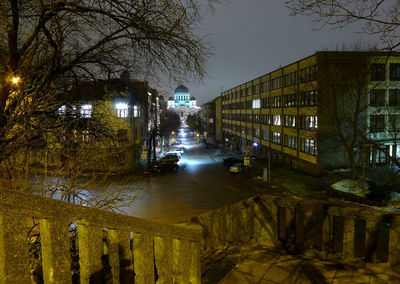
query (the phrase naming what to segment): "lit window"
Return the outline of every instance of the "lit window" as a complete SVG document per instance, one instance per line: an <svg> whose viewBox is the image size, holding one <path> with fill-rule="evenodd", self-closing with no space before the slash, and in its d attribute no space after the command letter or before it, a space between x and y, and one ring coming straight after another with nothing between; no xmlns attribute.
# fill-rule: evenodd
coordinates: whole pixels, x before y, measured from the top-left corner
<svg viewBox="0 0 400 284"><path fill-rule="evenodd" d="M253 109L257 109L261 107L261 100L259 99L254 99L252 102L252 107Z"/></svg>
<svg viewBox="0 0 400 284"><path fill-rule="evenodd" d="M86 118L90 118L92 113L92 105L88 104L84 104L86 105L82 105L80 111L82 117Z"/></svg>
<svg viewBox="0 0 400 284"><path fill-rule="evenodd" d="M281 116L279 115L273 115L273 125L280 126L281 124Z"/></svg>
<svg viewBox="0 0 400 284"><path fill-rule="evenodd" d="M118 103L115 105L117 112L117 117L122 118L127 118L128 116L128 104L124 103Z"/></svg>
<svg viewBox="0 0 400 284"><path fill-rule="evenodd" d="M66 111L66 105L63 105L59 107L58 110L59 115L65 115Z"/></svg>
<svg viewBox="0 0 400 284"><path fill-rule="evenodd" d="M134 117L140 117L140 115L139 106L136 106L135 104L134 109Z"/></svg>

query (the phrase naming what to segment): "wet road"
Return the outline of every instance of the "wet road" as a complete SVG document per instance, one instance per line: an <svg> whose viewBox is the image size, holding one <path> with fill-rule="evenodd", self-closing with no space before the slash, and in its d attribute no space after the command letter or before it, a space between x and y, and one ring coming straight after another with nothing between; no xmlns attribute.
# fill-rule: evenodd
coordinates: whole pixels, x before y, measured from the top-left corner
<svg viewBox="0 0 400 284"><path fill-rule="evenodd" d="M131 185L137 188L136 195L136 199L129 207L124 210L127 214L160 222L167 223L178 223L184 221L188 218L206 211L213 209L265 192L259 181L246 175L231 175L222 164L222 150L214 149L206 149L201 144L197 144L193 138L185 137L183 132L180 132L181 147L185 147L185 153L179 162L180 167L177 172L173 172L161 174L154 174L150 177L137 181Z"/></svg>

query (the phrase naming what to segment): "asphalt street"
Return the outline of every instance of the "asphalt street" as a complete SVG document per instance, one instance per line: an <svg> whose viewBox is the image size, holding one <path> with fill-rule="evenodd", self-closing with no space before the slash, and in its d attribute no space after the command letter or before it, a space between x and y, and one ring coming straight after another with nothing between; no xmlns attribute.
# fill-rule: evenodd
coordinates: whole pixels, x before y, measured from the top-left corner
<svg viewBox="0 0 400 284"><path fill-rule="evenodd" d="M141 179L131 184L131 187L136 188L136 199L129 207L124 209L125 213L138 217L165 223L177 223L185 221L189 217L245 199L255 195L264 193L266 189L262 185L260 181L245 174L233 174L229 173L227 168L223 166L222 161L223 158L221 149L207 149L201 144L197 144L194 138L186 137L185 133L181 131L178 138L182 141L181 147L185 147L185 152L179 163L180 168L175 172L156 174Z"/></svg>

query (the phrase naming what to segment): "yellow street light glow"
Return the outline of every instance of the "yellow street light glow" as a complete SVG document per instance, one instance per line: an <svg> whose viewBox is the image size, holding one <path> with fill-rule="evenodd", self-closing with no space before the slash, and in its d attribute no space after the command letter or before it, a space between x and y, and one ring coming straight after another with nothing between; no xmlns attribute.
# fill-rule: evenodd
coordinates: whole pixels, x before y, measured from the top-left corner
<svg viewBox="0 0 400 284"><path fill-rule="evenodd" d="M13 76L12 81L14 84L18 84L21 78L19 77L14 77Z"/></svg>
<svg viewBox="0 0 400 284"><path fill-rule="evenodd" d="M176 134L174 133L176 132L172 131L172 135Z"/></svg>

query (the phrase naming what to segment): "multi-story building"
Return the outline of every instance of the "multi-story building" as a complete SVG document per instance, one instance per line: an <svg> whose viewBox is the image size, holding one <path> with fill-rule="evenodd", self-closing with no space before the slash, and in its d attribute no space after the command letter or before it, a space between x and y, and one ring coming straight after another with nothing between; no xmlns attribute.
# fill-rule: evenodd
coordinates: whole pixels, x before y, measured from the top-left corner
<svg viewBox="0 0 400 284"><path fill-rule="evenodd" d="M146 81L131 80L127 78L120 79L98 80L94 82L82 82L74 86L59 104L57 112L60 122L59 126L46 135L46 143L32 154L30 159L32 163L40 166L47 162L49 167L64 169L71 166L71 162L78 163L83 172L89 170L118 172L125 171L131 171L141 164L146 166L149 155L149 143L153 150L158 144L157 130L160 123L160 105L157 90L153 89ZM43 157L50 157L49 162L44 160Z"/></svg>
<svg viewBox="0 0 400 284"><path fill-rule="evenodd" d="M318 174L321 170L348 166L348 152L344 146L347 140L356 136L351 146L356 156L355 160L373 165L388 162L383 151L399 157L399 147L396 142L398 131L393 135L395 129L400 130L400 104L400 54L387 54L375 52L327 52L315 52L317 53L230 89L222 92L222 110L224 142L231 147L240 150L251 149L258 157L270 154L272 158L289 166ZM343 127L344 137L338 137L336 127ZM359 95L358 103L354 106L355 92ZM350 128L351 120L354 125Z"/></svg>
<svg viewBox="0 0 400 284"><path fill-rule="evenodd" d="M206 133L206 137L208 142L217 143L222 143L222 100L221 96L220 96L202 105L202 108L199 114L201 120L201 124L203 128Z"/></svg>

